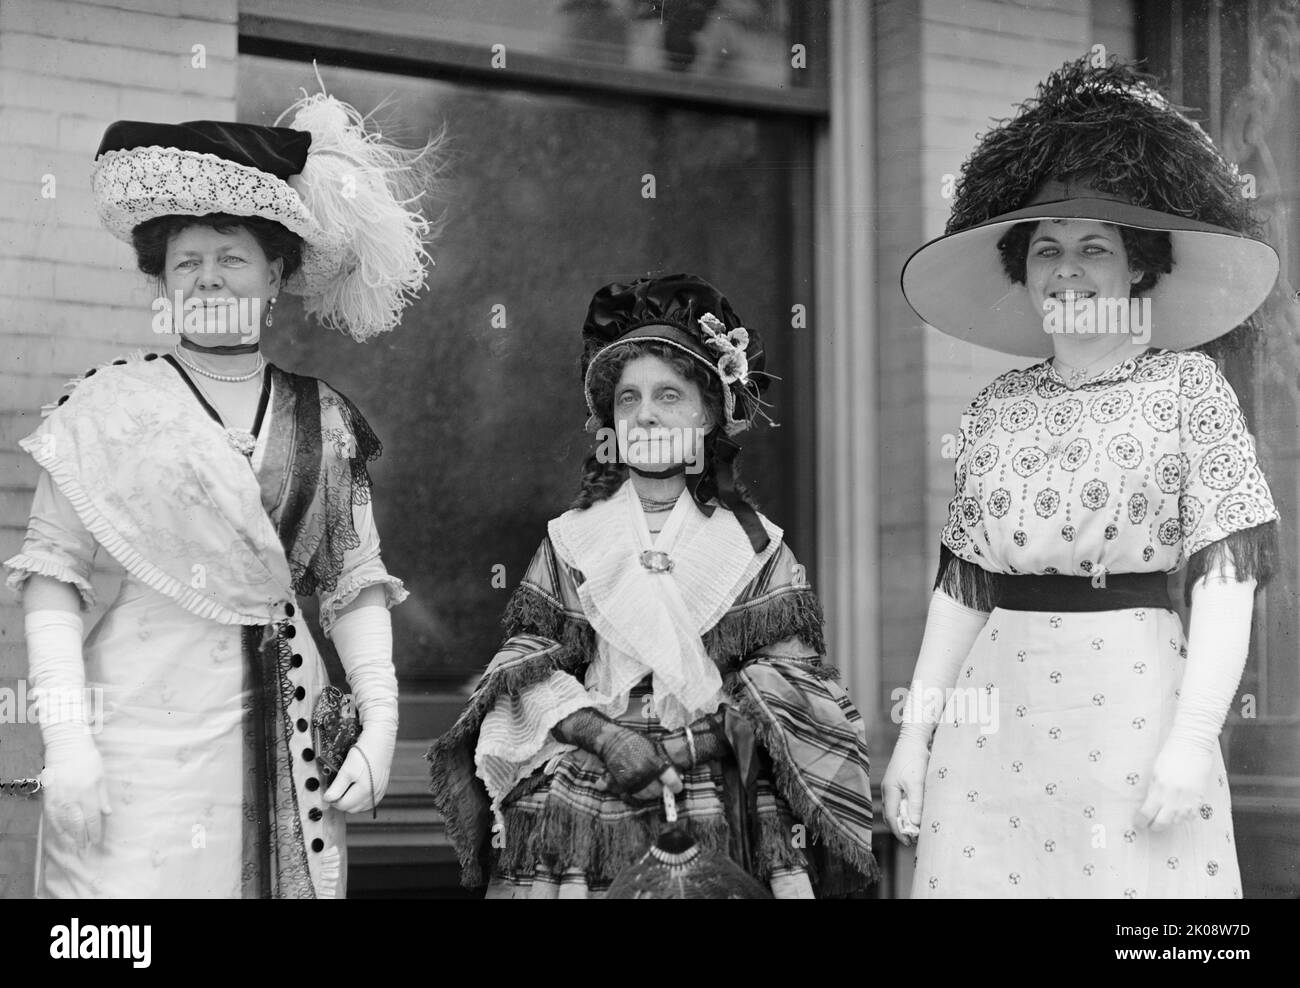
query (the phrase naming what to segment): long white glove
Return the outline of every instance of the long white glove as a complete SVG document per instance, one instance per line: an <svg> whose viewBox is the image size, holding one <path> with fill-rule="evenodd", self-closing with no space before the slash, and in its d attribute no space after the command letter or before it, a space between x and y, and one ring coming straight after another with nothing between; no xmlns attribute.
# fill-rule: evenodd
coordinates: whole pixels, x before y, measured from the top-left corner
<svg viewBox="0 0 1300 988"><path fill-rule="evenodd" d="M81 848L102 842L104 826L102 815L111 813L101 756L91 734L85 707L85 675L82 651L83 622L79 614L61 610L48 609L29 612L24 619L29 668L28 679L35 696L45 751L45 766L40 776L43 792L43 811L47 825L69 837Z"/></svg>
<svg viewBox="0 0 1300 988"><path fill-rule="evenodd" d="M942 713L946 692L955 683L959 669L988 618L988 614L962 605L939 589L932 594L923 638L909 693L904 705L899 737L882 781L882 793L886 819L896 838L906 846L918 835L924 799L924 783L930 755L929 741Z"/></svg>
<svg viewBox="0 0 1300 988"><path fill-rule="evenodd" d="M341 615L333 624L331 637L341 660L359 712L362 728L360 736L340 768L339 774L323 796L327 802L337 802L337 809L347 812L369 811L383 798L388 784L398 727L398 688L392 657L392 632L389 611L384 605L364 605Z"/></svg>
<svg viewBox="0 0 1300 988"><path fill-rule="evenodd" d="M1218 744L1218 738L1244 668L1248 652L1256 580L1238 582L1230 565L1197 581L1192 590L1187 659L1173 724L1156 758L1148 793L1137 815L1137 822L1159 832L1190 817L1203 801Z"/></svg>

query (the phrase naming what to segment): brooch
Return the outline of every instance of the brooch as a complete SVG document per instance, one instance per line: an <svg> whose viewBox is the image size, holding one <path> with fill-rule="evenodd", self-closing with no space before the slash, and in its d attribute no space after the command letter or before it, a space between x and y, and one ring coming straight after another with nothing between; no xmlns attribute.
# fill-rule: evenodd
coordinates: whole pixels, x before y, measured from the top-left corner
<svg viewBox="0 0 1300 988"><path fill-rule="evenodd" d="M237 429L227 428L226 433L227 439L235 450L245 456L251 456L256 446L256 438L249 432Z"/></svg>
<svg viewBox="0 0 1300 988"><path fill-rule="evenodd" d="M646 550L640 553L639 560L642 566L652 573L670 572L674 567L674 563L666 552L655 550Z"/></svg>

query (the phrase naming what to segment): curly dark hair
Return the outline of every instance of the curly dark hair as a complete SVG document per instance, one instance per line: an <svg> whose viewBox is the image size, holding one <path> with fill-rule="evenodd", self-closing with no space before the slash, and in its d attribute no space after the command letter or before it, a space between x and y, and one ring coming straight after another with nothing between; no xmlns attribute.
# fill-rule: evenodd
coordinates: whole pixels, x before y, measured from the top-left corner
<svg viewBox="0 0 1300 988"><path fill-rule="evenodd" d="M1132 286L1132 293L1137 294L1149 290L1156 284L1160 273L1170 273L1173 265L1171 236L1167 231L1151 231L1117 225L1126 253L1130 270L1144 272L1143 278ZM1005 273L1014 283L1025 284L1028 246L1039 221L1028 221L1016 224L1002 236L997 245Z"/></svg>
<svg viewBox="0 0 1300 988"><path fill-rule="evenodd" d="M613 405L614 392L627 364L637 357L654 356L669 364L676 373L697 386L714 427L705 437L703 481L711 475L714 465L716 443L725 419L721 379L701 362L675 347L659 341L647 340L620 345L612 355L596 362L590 381L592 400L601 428L612 428L614 424ZM620 462L603 462L595 449L584 462L580 489L571 507L585 509L617 492L628 476L628 466ZM740 479L737 462L733 466L736 491L743 501L757 510L756 504Z"/></svg>
<svg viewBox="0 0 1300 988"><path fill-rule="evenodd" d="M303 239L276 221L254 216L240 216L224 213L213 213L200 216L170 214L140 223L131 232L139 269L150 277L161 278L165 266L167 246L174 237L189 227L200 226L210 228L220 233L230 233L239 227L247 230L256 240L269 261L282 260L281 281L287 281L302 264Z"/></svg>

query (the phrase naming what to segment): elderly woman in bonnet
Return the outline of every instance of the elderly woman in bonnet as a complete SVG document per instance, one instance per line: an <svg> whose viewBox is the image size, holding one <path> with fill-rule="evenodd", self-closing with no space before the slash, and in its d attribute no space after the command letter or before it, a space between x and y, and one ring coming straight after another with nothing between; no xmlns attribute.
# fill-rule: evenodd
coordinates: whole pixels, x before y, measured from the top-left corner
<svg viewBox="0 0 1300 988"><path fill-rule="evenodd" d="M488 896L542 898L603 896L620 870L637 860L661 827L665 788L697 844L729 858L780 897L850 894L873 879L869 770L860 716L825 664L821 609L779 528L757 511L736 474L737 435L761 414L762 344L714 287L691 275L610 284L594 295L583 330L583 374L591 427L599 436L573 508L553 520L504 616L507 636L455 726L431 747L432 791L457 849L466 886L489 884Z"/></svg>
<svg viewBox="0 0 1300 988"><path fill-rule="evenodd" d="M913 896L1240 897L1226 774L1217 739L1246 659L1254 590L1267 579L1277 514L1237 398L1211 358L1194 349L1231 332L1246 337L1279 269L1276 253L1258 240L1233 170L1200 130L1130 69L1078 61L1054 73L1016 117L987 134L964 168L947 234L913 254L902 275L907 300L926 322L957 338L1040 361L1001 376L980 391L961 419L955 493L941 539L941 562L898 742L882 785L888 823L900 840L919 843ZM1166 575L1184 568L1191 616L1187 637L1168 595Z"/></svg>
<svg viewBox="0 0 1300 988"><path fill-rule="evenodd" d="M6 565L24 603L31 683L40 693L45 759L39 895L54 897L342 897L346 886L345 813L372 809L384 795L398 726L389 607L406 597L401 581L386 572L371 507L367 465L381 446L356 407L330 384L267 364L259 349L281 292L295 293L324 325L344 329L359 341L392 328L425 275L427 222L409 203L409 183L425 172L428 156L391 147L362 129L355 110L321 94L301 100L290 128L203 121L172 125L121 121L109 127L97 155L93 186L100 217L112 233L134 245L140 269L159 283L154 327L182 336L172 352L136 354L87 372L21 444L42 467L25 542ZM347 675L361 727L329 688L324 665L295 601L313 593ZM93 605L92 560L101 547L126 570L120 593L83 643L82 611ZM339 194L349 174L358 194Z"/></svg>

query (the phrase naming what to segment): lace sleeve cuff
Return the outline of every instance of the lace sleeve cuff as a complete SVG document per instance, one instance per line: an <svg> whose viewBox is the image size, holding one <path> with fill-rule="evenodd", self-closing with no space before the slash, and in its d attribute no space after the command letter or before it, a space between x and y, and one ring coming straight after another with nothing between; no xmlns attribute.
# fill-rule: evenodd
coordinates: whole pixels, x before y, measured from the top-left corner
<svg viewBox="0 0 1300 988"><path fill-rule="evenodd" d="M93 587L88 577L69 563L35 553L20 553L5 561L4 565L10 572L6 579L6 586L16 594L21 594L28 578L33 574L49 577L72 585L78 590L81 600L81 608L84 612L95 606L95 596Z"/></svg>
<svg viewBox="0 0 1300 988"><path fill-rule="evenodd" d="M319 619L322 632L328 637L340 611L355 600L361 591L370 586L381 585L385 592L385 604L390 609L405 600L410 595L401 580L388 574L380 559L376 557L340 578L335 589L319 596L320 608Z"/></svg>

